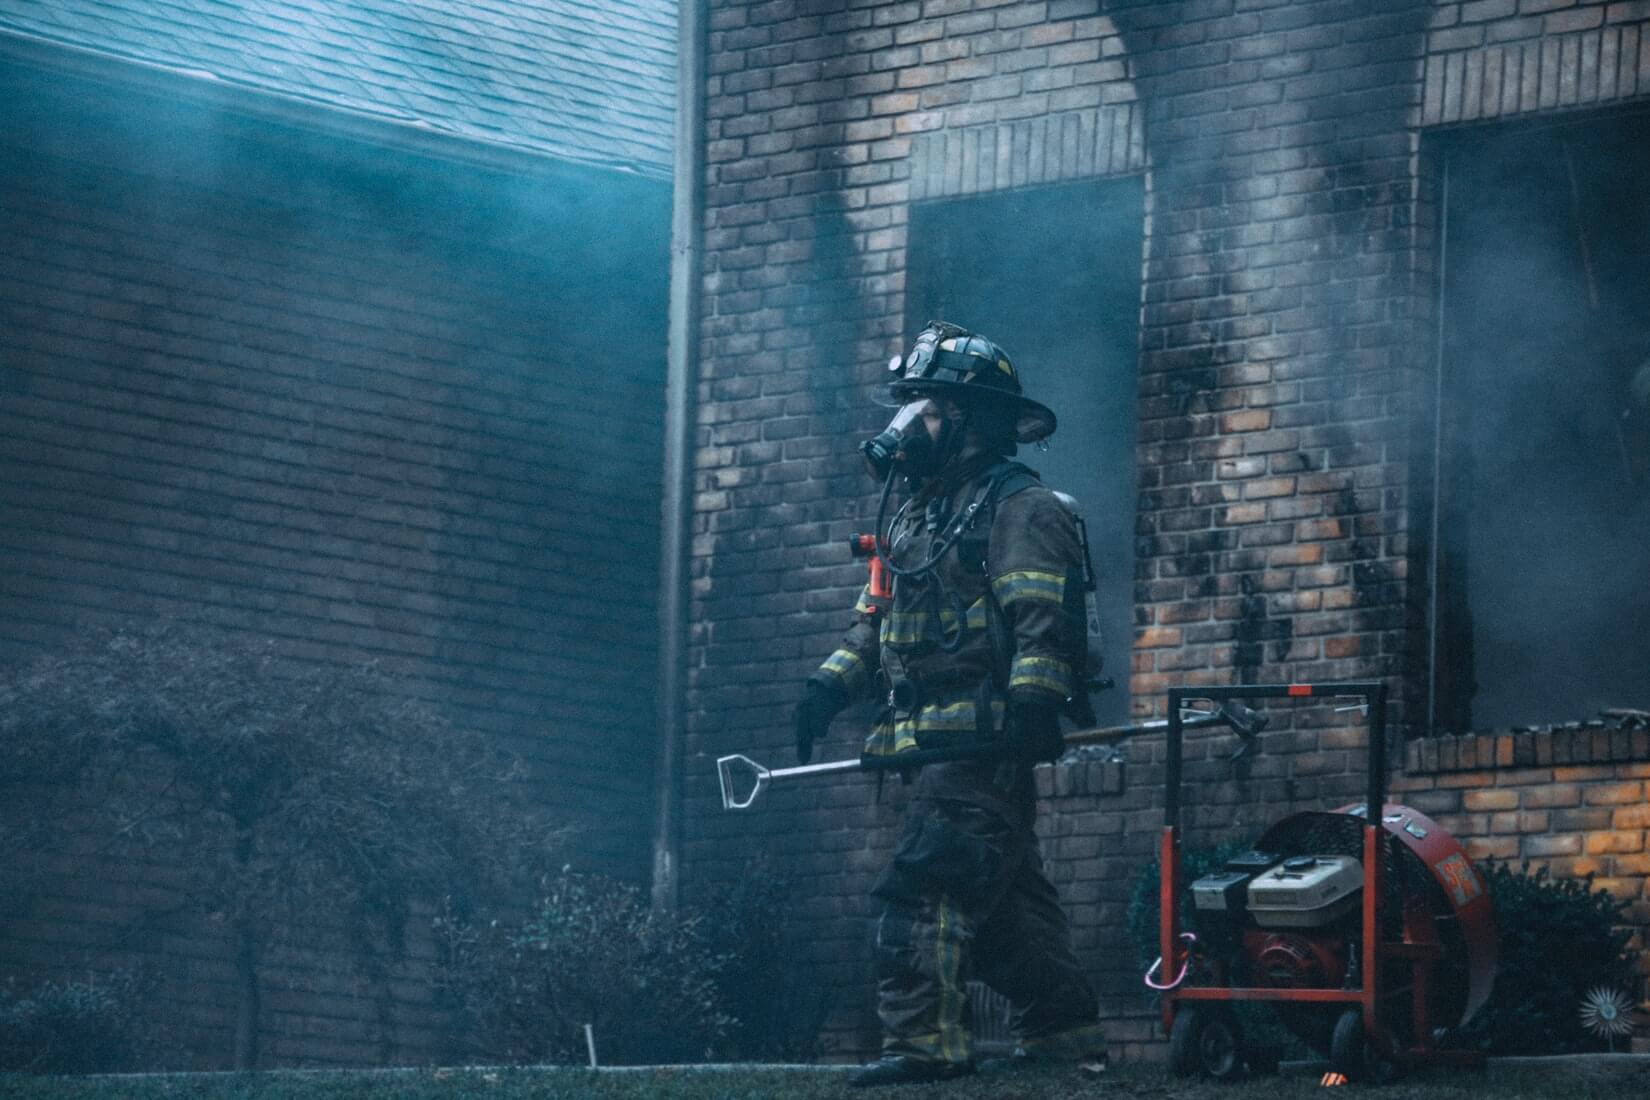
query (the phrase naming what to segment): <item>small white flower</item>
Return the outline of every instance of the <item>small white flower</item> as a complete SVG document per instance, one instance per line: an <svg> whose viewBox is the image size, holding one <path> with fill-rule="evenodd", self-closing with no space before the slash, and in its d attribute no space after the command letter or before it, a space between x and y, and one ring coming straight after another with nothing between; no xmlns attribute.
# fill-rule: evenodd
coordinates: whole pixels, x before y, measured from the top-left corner
<svg viewBox="0 0 1650 1100"><path fill-rule="evenodd" d="M1613 1045L1615 1039L1631 1035L1633 1028L1632 1014L1634 1009L1633 1003L1626 993L1618 989L1595 987L1586 993L1578 1010L1583 1026L1593 1034L1609 1039Z"/></svg>

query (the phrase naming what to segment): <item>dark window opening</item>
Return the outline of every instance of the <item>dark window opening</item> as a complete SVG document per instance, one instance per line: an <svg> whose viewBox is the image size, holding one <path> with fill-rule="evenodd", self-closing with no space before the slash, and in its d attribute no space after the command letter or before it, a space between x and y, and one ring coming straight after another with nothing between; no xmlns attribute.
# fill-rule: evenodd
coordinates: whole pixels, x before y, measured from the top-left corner
<svg viewBox="0 0 1650 1100"><path fill-rule="evenodd" d="M1432 653L1432 726L1437 733L1541 725L1594 718L1604 708L1650 708L1650 116L1597 118L1578 124L1454 135L1439 139L1435 150L1445 190L1438 472Z"/></svg>
<svg viewBox="0 0 1650 1100"><path fill-rule="evenodd" d="M1042 474L1047 485L1076 497L1088 527L1105 649L1105 671L1118 685L1093 697L1102 725L1127 721L1131 641L1137 421L1138 332L1144 187L1133 178L1016 191L919 205L913 210L908 254L907 337L928 319L945 319L981 331L1002 345L1014 360L1028 395L1054 408L1060 423L1047 451L1022 446L1018 458Z"/></svg>

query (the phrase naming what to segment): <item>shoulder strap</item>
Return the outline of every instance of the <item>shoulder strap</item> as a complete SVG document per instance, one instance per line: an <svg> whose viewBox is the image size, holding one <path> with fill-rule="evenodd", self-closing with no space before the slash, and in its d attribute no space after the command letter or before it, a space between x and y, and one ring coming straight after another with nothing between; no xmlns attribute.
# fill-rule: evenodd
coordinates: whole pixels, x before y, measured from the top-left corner
<svg viewBox="0 0 1650 1100"><path fill-rule="evenodd" d="M1005 611L998 600L990 580L988 566L985 593L987 617L987 630L993 656L991 682L1000 696L1006 698L1013 651L1012 633ZM985 518L984 528L989 534L994 524L998 501L1042 483L1031 469L1018 462L1005 460L987 469L984 479L985 486L981 502Z"/></svg>
<svg viewBox="0 0 1650 1100"><path fill-rule="evenodd" d="M996 489L992 503L1011 496L1028 488L1041 485L1041 480L1037 473L1020 462L1005 460L988 470L988 480L996 482Z"/></svg>

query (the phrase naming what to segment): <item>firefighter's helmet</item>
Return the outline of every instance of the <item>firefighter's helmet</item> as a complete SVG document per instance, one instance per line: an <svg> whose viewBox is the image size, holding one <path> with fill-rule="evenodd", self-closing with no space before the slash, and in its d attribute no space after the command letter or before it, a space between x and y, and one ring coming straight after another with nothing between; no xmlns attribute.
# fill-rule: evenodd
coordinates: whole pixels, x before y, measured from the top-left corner
<svg viewBox="0 0 1650 1100"><path fill-rule="evenodd" d="M1005 408L1012 411L1014 440L1019 443L1036 442L1055 432L1057 420L1052 409L1023 395L1017 371L1006 352L989 338L944 321L932 321L921 331L903 364L896 360L889 367L899 373L889 388L895 402L903 403L926 397L947 397L966 407Z"/></svg>

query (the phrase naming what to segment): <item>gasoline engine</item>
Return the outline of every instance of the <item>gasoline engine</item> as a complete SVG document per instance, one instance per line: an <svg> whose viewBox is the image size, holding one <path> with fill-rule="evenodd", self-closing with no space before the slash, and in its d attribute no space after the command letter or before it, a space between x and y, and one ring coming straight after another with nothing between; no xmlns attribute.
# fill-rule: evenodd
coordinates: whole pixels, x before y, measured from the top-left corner
<svg viewBox="0 0 1650 1100"><path fill-rule="evenodd" d="M1258 985L1270 988L1321 988L1340 981L1347 971L1349 939L1335 929L1357 904L1361 883L1361 864L1352 857L1299 854L1281 860L1264 850L1251 850L1229 861L1223 871L1193 882L1193 897L1199 916L1211 923L1221 922L1220 933L1208 936L1212 943L1221 938L1238 941Z"/></svg>

